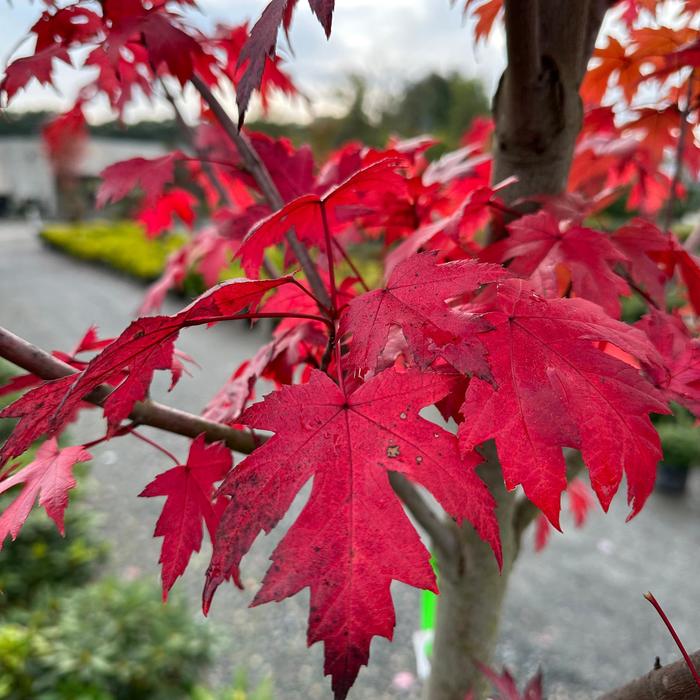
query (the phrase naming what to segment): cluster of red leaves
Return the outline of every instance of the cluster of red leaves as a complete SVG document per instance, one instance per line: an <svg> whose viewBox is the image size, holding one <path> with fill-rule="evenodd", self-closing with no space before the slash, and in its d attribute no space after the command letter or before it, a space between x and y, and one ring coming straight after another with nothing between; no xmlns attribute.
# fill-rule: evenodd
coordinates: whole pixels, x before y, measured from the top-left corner
<svg viewBox="0 0 700 700"><path fill-rule="evenodd" d="M191 0L174 0L152 3L141 0L106 0L97 6L81 2L62 7L49 3L29 32L36 38L33 54L10 62L0 86L0 91L9 100L34 78L44 85L53 84L53 71L56 60L72 66L76 48L89 48L83 66L97 69L97 76L82 88L79 99L88 101L102 94L120 114L138 91L149 98L154 97L154 86L160 78L174 78L183 86L195 76L212 86L228 80L241 92L259 88L266 107L270 91L279 90L289 95L297 94L295 86L281 68L279 60L256 46L256 36L248 35L247 24L231 27L220 26L215 36L205 37L188 25L183 10L194 4ZM252 84L245 66L253 62L259 72Z"/></svg>
<svg viewBox="0 0 700 700"><path fill-rule="evenodd" d="M23 490L0 518L0 536L16 535L37 497L60 527L74 462L89 458L83 446L57 450L55 439L95 390L110 389L103 406L108 438L132 432L128 418L136 402L146 399L155 370L171 371L174 383L183 371L174 343L183 328L231 320L273 318L278 321L270 341L239 367L203 411L211 421L275 434L233 469L229 450L195 439L187 459L156 478L141 494L167 498L154 533L164 539L160 558L165 596L208 534L214 546L204 592L205 610L222 581L241 582L240 563L260 533L274 529L304 484L313 482L308 502L272 555L272 564L252 604L277 601L310 587L309 643L324 641L326 667L337 698L345 698L377 635L391 638L395 617L389 589L394 579L436 591L428 554L389 484L391 471L428 490L453 519L470 522L500 560L501 550L493 498L476 474L482 443L494 439L508 489L520 486L532 501L553 526L559 528L560 496L567 487L564 448L579 450L599 501L606 510L625 475L632 517L650 495L661 446L648 416L675 400L697 413L700 406L700 347L686 318L700 311L700 265L673 236L640 219L612 232L592 228L584 218L632 188L629 201L651 212L668 193L668 176L658 170L664 155L678 144L682 107L672 99L664 113L641 112L621 127L608 107L590 109L578 145L569 194L542 202L541 211L504 224L503 215L514 215L498 198L508 183L490 184L490 122L477 121L458 150L432 161L426 155L432 139L393 140L382 150L349 143L318 164L309 148L254 133L243 133L284 204L277 210L214 115L207 112L191 143L196 159L179 150L152 160L134 159L105 170L97 204L108 205L140 189L143 199L139 217L155 236L177 216L194 230L190 243L173 256L143 306L156 312L165 293L195 267L211 286L234 257L250 277L217 285L176 315L140 317L112 341L99 341L91 331L71 355L61 355L77 372L46 384L27 374L11 384L28 392L1 413L20 421L0 453L1 465L43 436L50 438L30 466L4 471L0 493L22 484ZM48 8L34 27L35 55L10 64L2 88L9 98L33 76L50 83L53 59L71 61L69 50L89 45L88 63L101 69L76 109L46 134L57 146L79 127L82 102L103 93L120 112L138 87L149 95L156 77L235 84L241 119L254 88L294 91L273 53L279 28L289 29L296 0L272 0L252 29L219 27L209 38L188 27L180 4L104 1L99 12L79 4ZM640 66L693 66L694 54L675 51L688 39L643 33L637 24L656 9L654 2L621 2ZM596 55L595 86L614 80L642 84L611 44ZM366 281L355 262L357 246L384 246L385 281ZM642 297L650 311L635 327L621 321L620 296ZM500 1L470 2L479 16L478 32L486 35L499 13ZM567 489L576 521L582 519L590 503L584 491L573 483ZM331 27L333 0L308 0L327 34ZM453 434L420 413L432 405L459 425ZM688 299L682 311L667 312L666 293L671 284ZM290 230L310 254L313 267L295 257ZM254 404L259 379L273 381L276 391ZM503 697L520 697L508 676L498 680ZM485 246L488 225L505 230L502 241ZM309 274L315 274L326 295L315 293ZM82 352L98 353L86 362L75 357ZM524 695L537 698L537 682Z"/></svg>
<svg viewBox="0 0 700 700"><path fill-rule="evenodd" d="M521 694L513 677L509 670L504 667L503 671L499 674L493 669L481 663L477 663L478 668L489 681L497 694L493 700L543 700L542 672L539 672L529 681ZM464 700L473 700L473 693L469 693Z"/></svg>

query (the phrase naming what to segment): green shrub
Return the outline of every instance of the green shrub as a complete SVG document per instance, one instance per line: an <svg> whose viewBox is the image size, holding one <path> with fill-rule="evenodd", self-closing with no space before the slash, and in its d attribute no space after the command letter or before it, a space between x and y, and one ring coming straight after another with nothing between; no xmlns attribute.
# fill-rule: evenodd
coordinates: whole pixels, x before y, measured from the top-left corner
<svg viewBox="0 0 700 700"><path fill-rule="evenodd" d="M663 449L663 461L670 466L683 467L695 466L700 464L700 428L682 423L670 424L663 423L657 426Z"/></svg>
<svg viewBox="0 0 700 700"><path fill-rule="evenodd" d="M16 542L6 542L0 553L0 620L14 607L26 608L32 605L38 595L49 589L54 590L82 585L96 575L99 568L106 558L107 546L95 538L94 518L75 502L80 499L81 487L77 487L70 495L70 505L65 514L65 538L60 535L55 526L43 510L37 507L31 512ZM0 387L22 371L18 367L0 360ZM0 445L11 431L14 421L6 419L0 421ZM0 497L0 513L16 496L19 486ZM33 459L35 448L31 448L12 463L26 464ZM78 465L75 470L79 485L84 481L88 470L87 465ZM17 395L0 396L0 407L9 404Z"/></svg>
<svg viewBox="0 0 700 700"><path fill-rule="evenodd" d="M229 687L216 691L208 690L200 687L196 688L192 696L192 700L273 700L273 687L270 679L265 679L253 689L249 682L245 671L240 671L235 674L233 682Z"/></svg>
<svg viewBox="0 0 700 700"><path fill-rule="evenodd" d="M202 673L211 660L211 640L208 628L195 622L185 605L176 596L164 606L157 586L142 582L106 580L57 596L46 595L33 610L15 614L11 623L0 628L0 699L5 700L172 700L192 697Z"/></svg>
<svg viewBox="0 0 700 700"><path fill-rule="evenodd" d="M140 225L133 222L91 222L80 224L47 227L40 234L42 239L51 245L75 257L100 263L138 278L146 280L154 280L161 274L169 255L179 249L187 240L187 236L181 233L171 233L155 238L148 238Z"/></svg>
<svg viewBox="0 0 700 700"><path fill-rule="evenodd" d="M74 495L65 517L66 537L61 536L53 523L42 510L35 509L29 517L16 541L7 543L0 552L0 621L15 607L27 608L33 604L39 596L50 590L55 593L83 585L96 575L107 554L107 545L95 539L94 519L76 504ZM7 498L0 500L1 511L15 494L10 493Z"/></svg>

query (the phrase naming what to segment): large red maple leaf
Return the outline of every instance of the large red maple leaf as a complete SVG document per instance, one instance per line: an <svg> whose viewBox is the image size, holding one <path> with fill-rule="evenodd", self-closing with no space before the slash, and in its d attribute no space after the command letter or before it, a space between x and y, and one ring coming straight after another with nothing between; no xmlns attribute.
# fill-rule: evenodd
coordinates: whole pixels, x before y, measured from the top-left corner
<svg viewBox="0 0 700 700"><path fill-rule="evenodd" d="M619 296L629 294L630 290L626 282L614 270L615 265L626 261L625 257L610 241L608 237L597 231L576 225L565 227L549 211L541 211L535 214L523 217L509 226L509 236L484 251L483 259L502 263L510 262L509 271L530 279L535 289L544 296L555 297L563 296L570 285L574 295L599 303L611 316L618 318L620 314Z"/></svg>
<svg viewBox="0 0 700 700"><path fill-rule="evenodd" d="M490 379L490 373L482 347L475 335L479 332L491 328L478 316L458 312L448 306L447 300L473 293L481 285L501 279L507 274L502 267L465 260L438 264L435 254L428 253L414 255L396 266L384 288L366 293L351 301L341 320L341 333L353 333L348 359L350 364L360 371L375 369L392 327L400 327L415 358L420 365L427 367L438 357L442 357L460 370Z"/></svg>
<svg viewBox="0 0 700 700"><path fill-rule="evenodd" d="M662 395L633 367L603 352L594 341L606 341L654 367L663 362L644 334L607 316L598 306L582 299L547 300L535 294L521 281L501 282L485 317L495 330L481 335L495 380L492 384L473 377L467 390L459 436L466 451L494 437L508 489L521 484L527 496L559 528L560 493L566 488L566 470L562 447L578 448L590 473L591 483L604 509L608 508L625 472L628 483L628 498L633 514L638 513L653 488L657 463L662 456L658 436L648 416L649 412L668 413Z"/></svg>
<svg viewBox="0 0 700 700"><path fill-rule="evenodd" d="M259 222L247 235L237 253L247 274L254 277L261 267L265 249L282 241L285 234L293 228L300 240L308 244L325 248L324 230L327 226L330 232L348 224L353 216L373 210L381 204L381 196L389 191L399 193L405 190L406 182L395 170L404 163L399 158L388 158L374 162L355 173L340 184L329 189L321 195L305 194L289 202L281 209Z"/></svg>
<svg viewBox="0 0 700 700"><path fill-rule="evenodd" d="M181 151L175 151L166 155L152 159L146 159L139 157L119 162L109 166L100 173L101 182L97 195L97 207L100 208L111 202L117 202L131 193L136 187L140 187L145 195L145 206L153 206L162 195L165 185L173 181L175 164L178 159L185 158Z"/></svg>
<svg viewBox="0 0 700 700"><path fill-rule="evenodd" d="M128 326L122 334L90 361L82 372L46 383L28 392L0 413L0 417L19 417L20 421L12 434L0 451L0 464L26 450L32 442L44 434L52 436L60 432L73 415L83 398L100 385L106 383L115 387L103 403L104 413L112 430L128 416L136 402L144 399L155 371L173 369L174 343L181 329L189 326L213 323L237 315L245 308L254 308L266 292L281 285L293 282L291 277L265 281L233 280L214 287L180 312L171 316L156 316L138 319Z"/></svg>
<svg viewBox="0 0 700 700"><path fill-rule="evenodd" d="M635 325L646 333L664 359L664 368L650 370L656 384L665 394L669 401L673 400L683 405L696 416L700 418L700 338L693 337L681 318L652 309L649 314L645 316Z"/></svg>
<svg viewBox="0 0 700 700"><path fill-rule="evenodd" d="M470 521L500 559L501 551L493 499L473 469L481 459L475 453L460 458L455 436L418 416L421 409L436 402L452 390L454 377L412 370L402 374L392 369L381 373L350 394L339 387L324 374L314 370L307 384L283 388L247 410L240 420L251 427L275 431L275 435L230 473L219 492L231 498L219 526L204 595L207 610L217 587L231 576L240 585L239 562L261 531L269 532L286 512L301 487L313 477L313 486L309 501L272 556L272 564L252 605L282 600L309 586L311 591L308 643L325 642L325 673L332 675L335 698L345 698L361 666L368 662L371 638L378 635L391 639L395 620L390 591L392 579L436 591L430 556L411 525L389 483L388 471L396 471L428 489L454 519Z"/></svg>
<svg viewBox="0 0 700 700"><path fill-rule="evenodd" d="M154 497L163 496L167 499L156 525L154 537L163 537L160 558L164 600L178 577L184 573L193 552L198 552L201 546L203 520L213 542L218 521L222 510L214 499L214 484L222 480L233 465L231 452L224 444L207 445L203 435L192 442L186 464L176 466L158 475L139 495L143 497Z"/></svg>
<svg viewBox="0 0 700 700"><path fill-rule="evenodd" d="M33 461L22 469L0 481L0 493L4 493L15 486L23 484L22 490L12 503L5 509L0 517L0 549L8 534L15 540L37 499L62 534L64 533L64 515L68 502L68 491L76 486L76 482L72 475L72 470L76 463L91 460L91 455L81 446L59 449L57 439L50 439L40 446Z"/></svg>
<svg viewBox="0 0 700 700"><path fill-rule="evenodd" d="M8 101L12 99L15 94L29 83L33 78L43 85L51 84L53 80L53 63L55 58L72 66L72 63L67 48L59 44L52 44L30 56L17 59L7 66L4 77L0 85L0 93L4 92Z"/></svg>

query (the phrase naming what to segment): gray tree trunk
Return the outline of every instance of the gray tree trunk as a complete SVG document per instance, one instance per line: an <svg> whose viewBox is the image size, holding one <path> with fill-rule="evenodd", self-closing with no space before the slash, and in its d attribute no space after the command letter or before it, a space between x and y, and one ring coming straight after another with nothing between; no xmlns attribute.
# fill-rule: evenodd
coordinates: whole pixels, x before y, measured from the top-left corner
<svg viewBox="0 0 700 700"><path fill-rule="evenodd" d="M582 107L578 92L603 17L611 0L505 0L505 17L509 65L501 79L493 107L496 128L494 150L494 183L515 175L519 181L502 192L505 200L518 208L520 200L543 194L557 194L565 191L576 139L582 124ZM482 473L497 501L504 551L504 570L499 574L492 553L468 525L459 530L456 552L437 554L441 579L431 674L427 694L429 700L463 700L470 689L477 700L485 696L486 686L473 661L489 663L496 643L503 600L517 554L522 531L534 516L531 505L517 502L514 495L505 491L494 451L489 462L482 467Z"/></svg>
<svg viewBox="0 0 700 700"><path fill-rule="evenodd" d="M464 700L467 690L472 689L478 698L486 689L485 682L474 661L489 663L496 643L503 600L517 550L517 546L513 524L516 499L513 494L506 491L499 464L492 449L490 459L479 468L480 475L487 483L498 504L498 515L501 528L504 559L503 568L500 574L491 548L483 542L468 523L458 530L459 555L450 557L437 555L440 593L438 605L431 674L428 691L430 700Z"/></svg>

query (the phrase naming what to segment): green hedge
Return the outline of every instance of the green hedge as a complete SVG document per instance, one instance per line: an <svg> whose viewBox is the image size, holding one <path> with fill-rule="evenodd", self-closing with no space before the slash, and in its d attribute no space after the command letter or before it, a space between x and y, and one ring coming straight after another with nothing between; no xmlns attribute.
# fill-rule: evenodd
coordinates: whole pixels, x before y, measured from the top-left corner
<svg viewBox="0 0 700 700"><path fill-rule="evenodd" d="M97 262L143 280L151 281L159 277L170 254L178 250L188 240L184 233L171 233L155 238L148 238L140 225L132 222L91 222L82 224L50 226L41 231L40 236L47 243L77 258Z"/></svg>

